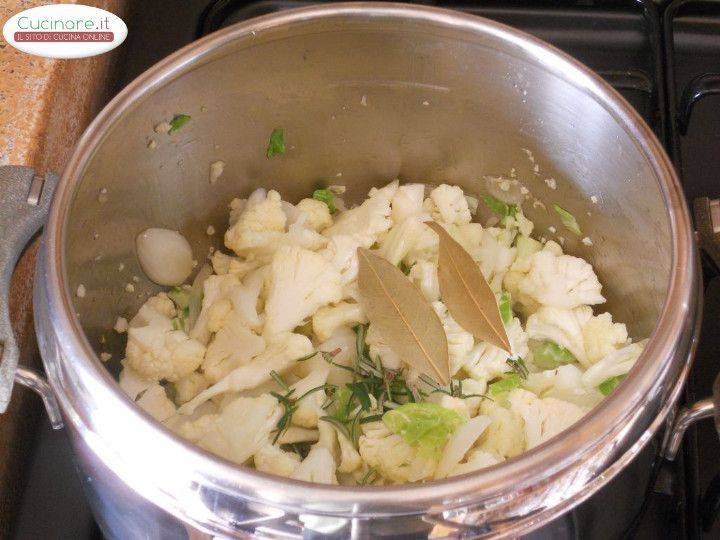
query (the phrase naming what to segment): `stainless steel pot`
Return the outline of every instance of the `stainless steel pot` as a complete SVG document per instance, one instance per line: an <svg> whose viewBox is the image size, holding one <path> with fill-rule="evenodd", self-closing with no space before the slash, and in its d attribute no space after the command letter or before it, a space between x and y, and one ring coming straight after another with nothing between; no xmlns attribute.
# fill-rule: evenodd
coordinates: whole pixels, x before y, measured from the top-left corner
<svg viewBox="0 0 720 540"><path fill-rule="evenodd" d="M448 11L404 4L326 4L268 16L235 25L190 45L149 70L120 93L88 128L63 174L51 210L35 279L36 328L48 376L73 442L97 518L108 537L166 537L174 533L285 536L334 534L355 537L430 534L435 537L513 535L530 531L580 503L613 478L668 421L689 368L698 313L698 274L690 220L677 178L657 139L629 105L597 76L571 58L532 37L488 20ZM567 237L566 250L592 261L605 287L609 310L637 337L651 336L645 351L625 383L572 429L515 459L467 476L419 485L355 489L306 484L270 476L230 464L183 441L135 407L120 390L97 353L108 350L120 359L123 339L110 330L117 315L130 315L155 288L143 280L127 293L132 274L142 276L133 251L135 234L152 225L180 229L190 240L199 259L218 241L204 233L208 225L224 230L228 200L262 186L276 188L291 200L305 196L319 178L347 184L350 198L360 198L368 188L399 176L406 181L453 182L476 194L485 191L480 175L507 173L511 167L546 205L557 202L575 214L594 242L592 248ZM267 161L263 150L271 130L283 126L289 152ZM191 114L191 122L172 136L153 133L153 126L177 113ZM529 214L541 230L553 223L552 212L527 204ZM228 164L215 185L208 184L208 165L219 158ZM74 294L80 283L88 291L83 299ZM97 200L101 189L107 189L107 203ZM557 190L550 189L544 179L557 180Z"/></svg>

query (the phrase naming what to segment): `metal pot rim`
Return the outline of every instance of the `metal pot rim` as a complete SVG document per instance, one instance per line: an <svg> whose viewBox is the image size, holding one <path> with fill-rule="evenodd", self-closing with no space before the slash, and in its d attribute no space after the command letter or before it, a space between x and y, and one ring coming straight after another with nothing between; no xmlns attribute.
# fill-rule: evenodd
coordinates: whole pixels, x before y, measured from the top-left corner
<svg viewBox="0 0 720 540"><path fill-rule="evenodd" d="M104 405L122 409L126 423L155 429L158 444L173 445L209 483L234 492L273 493L272 501L282 507L300 507L332 500L362 508L396 507L400 499L410 512L425 505L460 503L518 490L551 477L575 463L586 454L610 443L622 430L626 421L649 397L657 394L677 358L678 339L695 317L692 298L696 269L691 225L680 185L672 166L659 141L637 113L611 86L571 57L536 38L506 26L482 18L438 8L386 3L348 3L318 5L261 17L224 29L189 45L149 69L118 94L86 129L66 167L46 227L46 256L44 260L49 317L63 356L73 360L71 370L103 390ZM428 483L376 488L353 488L312 484L264 474L220 459L183 440L134 406L125 396L95 354L84 333L73 308L63 256L65 248L64 234L72 199L87 164L108 128L137 100L150 96L154 89L188 71L233 42L252 40L252 34L283 25L336 16L409 20L488 35L522 51L547 70L555 72L593 96L631 133L659 179L659 184L666 206L672 241L672 275L660 319L637 365L643 368L634 370L616 392L586 415L581 422L556 437L514 459L468 475ZM51 372L51 382L65 409L66 416L77 426L87 425L87 412Z"/></svg>

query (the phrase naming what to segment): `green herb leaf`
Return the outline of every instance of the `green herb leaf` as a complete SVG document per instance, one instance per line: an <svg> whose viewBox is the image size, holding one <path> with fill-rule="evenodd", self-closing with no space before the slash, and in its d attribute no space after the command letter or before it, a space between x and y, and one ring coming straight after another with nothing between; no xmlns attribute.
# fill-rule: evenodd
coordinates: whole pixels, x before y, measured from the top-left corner
<svg viewBox="0 0 720 540"><path fill-rule="evenodd" d="M190 290L182 287L173 287L167 294L169 298L173 301L178 309L183 310L189 308L190 300Z"/></svg>
<svg viewBox="0 0 720 540"><path fill-rule="evenodd" d="M392 432L399 435L410 445L418 448L419 452L428 457L437 458L452 434L464 421L463 417L456 412L434 403L426 402L424 403L408 403L387 412L383 416L383 422Z"/></svg>
<svg viewBox="0 0 720 540"><path fill-rule="evenodd" d="M500 313L503 323L508 324L512 320L513 316L511 297L508 292L503 292L500 298L499 307Z"/></svg>
<svg viewBox="0 0 720 540"><path fill-rule="evenodd" d="M358 482L358 485L364 486L373 483L378 477L378 473L374 468L370 467L368 470Z"/></svg>
<svg viewBox="0 0 720 540"><path fill-rule="evenodd" d="M493 396L497 396L509 392L514 389L520 387L521 383L521 376L517 373L513 372L507 374L497 381L492 383L488 387L488 392Z"/></svg>
<svg viewBox="0 0 720 540"><path fill-rule="evenodd" d="M337 419L342 422L346 422L349 418L351 407L351 401L353 397L353 393L352 390L345 386L338 388L335 394L335 398L336 408L334 416Z"/></svg>
<svg viewBox="0 0 720 540"><path fill-rule="evenodd" d="M283 390L288 391L289 387L279 374L276 371L272 370L270 372L270 376L274 379Z"/></svg>
<svg viewBox="0 0 720 540"><path fill-rule="evenodd" d="M518 213L519 209L517 205L509 204L489 195L484 195L483 199L488 208L496 214L503 218L510 217L515 217Z"/></svg>
<svg viewBox="0 0 720 540"><path fill-rule="evenodd" d="M173 330L177 331L180 330L184 330L184 328L183 321L178 317L176 317L171 320Z"/></svg>
<svg viewBox="0 0 720 540"><path fill-rule="evenodd" d="M517 359L508 358L506 362L512 369L516 373L523 379L527 379L529 373L526 364L522 358L518 357Z"/></svg>
<svg viewBox="0 0 720 540"><path fill-rule="evenodd" d="M569 212L558 205L554 203L553 207L556 212L559 216L561 221L564 226L576 235L581 236L582 234L581 230L577 221L574 215Z"/></svg>
<svg viewBox="0 0 720 540"><path fill-rule="evenodd" d="M541 369L554 369L561 365L569 364L577 361L573 354L565 348L551 341L543 341L533 349L533 363Z"/></svg>
<svg viewBox="0 0 720 540"><path fill-rule="evenodd" d="M605 396L611 394L615 389L626 377L626 375L619 375L607 379L598 385L598 390Z"/></svg>
<svg viewBox="0 0 720 540"><path fill-rule="evenodd" d="M172 133L178 130L188 123L191 119L190 115L184 114L176 114L170 122L169 121L170 127L168 133Z"/></svg>
<svg viewBox="0 0 720 540"><path fill-rule="evenodd" d="M284 154L286 150L284 140L284 133L282 128L274 128L270 136L267 148L266 155L267 159L269 159L276 155Z"/></svg>
<svg viewBox="0 0 720 540"><path fill-rule="evenodd" d="M313 192L312 198L316 200L320 201L324 203L328 206L330 213L334 213L337 209L335 203L335 197L334 193L327 189L318 189Z"/></svg>

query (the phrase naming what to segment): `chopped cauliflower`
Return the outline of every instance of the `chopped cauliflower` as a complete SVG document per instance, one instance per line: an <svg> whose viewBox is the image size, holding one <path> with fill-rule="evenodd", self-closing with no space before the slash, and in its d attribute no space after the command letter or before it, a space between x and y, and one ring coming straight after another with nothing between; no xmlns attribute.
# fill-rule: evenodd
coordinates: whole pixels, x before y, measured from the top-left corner
<svg viewBox="0 0 720 540"><path fill-rule="evenodd" d="M471 222L472 217L463 191L460 187L443 184L430 191L430 198L434 203L436 210L433 214L433 219L449 224L455 224L457 225Z"/></svg>
<svg viewBox="0 0 720 540"><path fill-rule="evenodd" d="M365 324L367 319L361 305L356 303L341 302L333 306L322 307L313 315L312 320L313 331L319 340L324 341L330 338L339 326L348 326L352 327L358 324Z"/></svg>
<svg viewBox="0 0 720 540"><path fill-rule="evenodd" d="M136 404L144 411L151 415L152 417L161 422L168 419L176 413L176 408L174 403L168 398L165 389L160 385L155 383L145 390L140 397L136 400Z"/></svg>
<svg viewBox="0 0 720 540"><path fill-rule="evenodd" d="M431 478L434 473L437 463L430 459L418 455L418 450L405 442L400 435L394 434L381 422L377 422L364 425L365 433L359 438L359 452L363 459L369 466L374 468L385 478L395 483L413 482Z"/></svg>
<svg viewBox="0 0 720 540"><path fill-rule="evenodd" d="M209 386L209 380L202 374L197 372L193 372L175 382L174 387L176 392L175 399L178 404L182 404L187 402L194 398L198 394Z"/></svg>
<svg viewBox="0 0 720 540"><path fill-rule="evenodd" d="M464 371L473 379L477 381L482 381L486 383L495 378L501 376L511 369L507 362L508 358L525 358L528 353L528 336L523 330L519 318L513 318L506 326L506 330L510 343L513 355L509 357L505 351L491 344L484 342L478 342L467 356L463 366Z"/></svg>
<svg viewBox="0 0 720 540"><path fill-rule="evenodd" d="M421 291L428 301L433 302L440 300L440 292L437 271L437 267L436 263L425 261L419 261L412 266L408 275L411 280Z"/></svg>
<svg viewBox="0 0 720 540"><path fill-rule="evenodd" d="M306 318L313 315L319 308L342 299L341 278L338 272L327 264L322 256L311 251L295 247L282 247L277 252L270 266L268 293L265 306L266 318L264 333L270 335L290 331L303 324Z"/></svg>
<svg viewBox="0 0 720 540"><path fill-rule="evenodd" d="M319 232L328 227L334 223L327 204L321 201L310 198L302 199L296 206L296 209L306 216L305 218L308 226L315 231Z"/></svg>
<svg viewBox="0 0 720 540"><path fill-rule="evenodd" d="M256 469L262 472L269 473L285 477L292 477L298 468L301 460L299 455L293 452L285 451L275 445L269 443L262 446L253 456L253 462Z"/></svg>
<svg viewBox="0 0 720 540"><path fill-rule="evenodd" d="M441 301L435 301L432 306L442 323L446 336L448 344L450 376L454 376L458 371L467 361L468 356L474 345L474 339L472 335L461 327L452 317L449 313L446 306Z"/></svg>
<svg viewBox="0 0 720 540"><path fill-rule="evenodd" d="M391 201L391 217L394 224L396 225L400 224L410 217L414 217L423 214L423 205L425 189L425 184L405 184L400 186L395 193Z"/></svg>

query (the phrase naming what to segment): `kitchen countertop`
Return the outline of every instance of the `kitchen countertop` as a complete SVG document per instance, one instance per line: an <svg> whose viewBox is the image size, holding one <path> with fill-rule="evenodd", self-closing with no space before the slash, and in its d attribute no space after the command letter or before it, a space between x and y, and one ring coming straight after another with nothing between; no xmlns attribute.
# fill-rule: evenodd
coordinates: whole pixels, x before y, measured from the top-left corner
<svg viewBox="0 0 720 540"><path fill-rule="evenodd" d="M94 57L74 60L48 59L29 55L12 48L0 36L0 165L23 165L33 167L39 175L49 171L61 172L78 138L109 96L108 81L114 55L122 53L122 44L116 51ZM23 388L16 388L7 414L0 416L0 538L7 537L16 503L22 488L23 471L32 434L40 412L40 399ZM33 267L38 243L36 239L25 251L18 264L11 287L10 309L21 355L21 363L33 366L40 365L33 329L31 296ZM7 0L0 4L0 25L17 12L48 3L36 0ZM101 8L123 16L126 4L125 0L82 0L83 4ZM65 0L65 3L80 3L75 0Z"/></svg>

